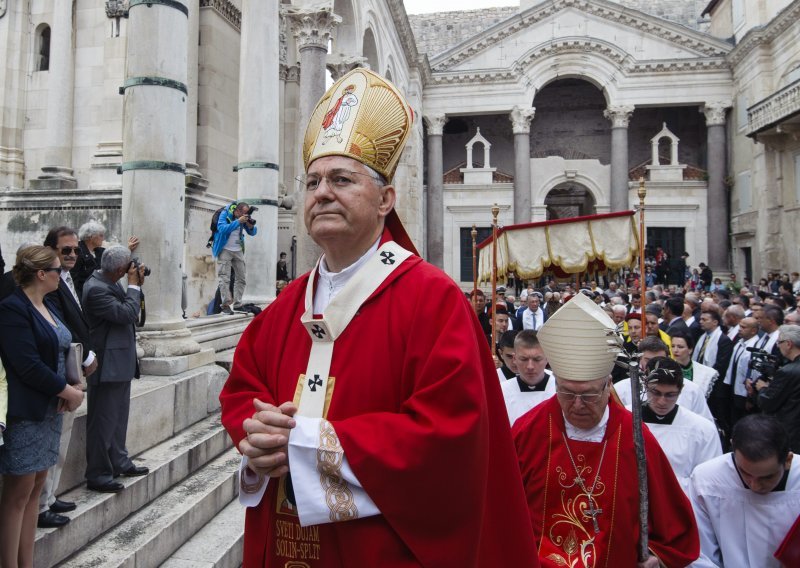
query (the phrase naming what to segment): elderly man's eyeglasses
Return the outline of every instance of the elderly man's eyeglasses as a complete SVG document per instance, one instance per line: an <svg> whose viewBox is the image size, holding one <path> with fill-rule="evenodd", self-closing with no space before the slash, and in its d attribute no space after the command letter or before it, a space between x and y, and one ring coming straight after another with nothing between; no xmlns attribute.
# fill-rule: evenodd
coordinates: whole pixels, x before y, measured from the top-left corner
<svg viewBox="0 0 800 568"><path fill-rule="evenodd" d="M583 403L588 405L597 403L603 395L603 393L583 393L581 394L564 391L556 391L557 396L566 402L572 403L579 398Z"/></svg>
<svg viewBox="0 0 800 568"><path fill-rule="evenodd" d="M341 169L335 169L323 175L313 174L300 175L295 178L299 183L302 189L306 191L314 191L320 186L323 180L327 181L328 187L336 191L345 191L359 182L359 176L368 178L380 184L380 180L370 174Z"/></svg>

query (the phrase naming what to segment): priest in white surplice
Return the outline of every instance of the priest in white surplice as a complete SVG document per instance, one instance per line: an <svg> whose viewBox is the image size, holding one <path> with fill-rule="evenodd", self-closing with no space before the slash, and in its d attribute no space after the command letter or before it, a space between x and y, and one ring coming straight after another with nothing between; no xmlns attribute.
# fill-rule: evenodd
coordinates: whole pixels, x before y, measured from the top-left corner
<svg viewBox="0 0 800 568"><path fill-rule="evenodd" d="M523 330L516 335L514 342L514 362L518 372L516 378L508 380L502 383L501 387L508 412L510 422L512 426L516 420L537 405L553 396L556 392L554 380L550 371L546 369L548 362L537 338L537 332L530 330Z"/></svg>
<svg viewBox="0 0 800 568"><path fill-rule="evenodd" d="M657 357L648 361L646 369L646 394L647 400L642 409L643 420L656 438L664 451L682 488L687 492L691 475L695 467L722 454L722 449L716 428L712 422L677 404L678 398L685 384L681 366L675 361L666 357Z"/></svg>
<svg viewBox="0 0 800 568"><path fill-rule="evenodd" d="M703 568L715 566L727 568L777 568L781 565L773 556L800 513L800 465L793 463L793 454L789 452L788 437L783 425L773 417L762 415L750 415L740 420L733 429L732 442L733 452L725 454L697 467L691 477L690 495L697 520L701 541L701 558L692 565Z"/></svg>

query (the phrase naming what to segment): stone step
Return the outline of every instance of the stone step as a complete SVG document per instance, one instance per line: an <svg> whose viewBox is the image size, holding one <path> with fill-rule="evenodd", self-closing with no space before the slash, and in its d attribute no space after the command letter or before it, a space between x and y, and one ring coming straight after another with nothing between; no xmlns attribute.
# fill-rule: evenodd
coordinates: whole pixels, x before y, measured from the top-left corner
<svg viewBox="0 0 800 568"><path fill-rule="evenodd" d="M134 460L137 465L144 465L150 468L148 476L131 478L118 478L127 488L118 494L104 494L90 491L83 485L63 495L62 499L76 502L77 510L67 514L71 519L70 524L58 529L37 529L35 552L35 567L50 567L79 550L97 536L111 529L130 515L153 501L176 484L181 482L231 447L231 441L221 424L219 413L200 421L171 438L142 453Z"/></svg>
<svg viewBox="0 0 800 568"><path fill-rule="evenodd" d="M127 440L127 448L130 455L135 456L168 439L195 423L219 411L219 393L227 377L227 372L217 365L206 365L171 377L145 376L132 382L130 412ZM66 461L57 494L79 486L83 483L86 464L86 401L77 411Z"/></svg>
<svg viewBox="0 0 800 568"><path fill-rule="evenodd" d="M235 350L236 349L229 349L224 351L218 352L216 354L216 358L215 363L219 366L223 368L230 373L232 366Z"/></svg>
<svg viewBox="0 0 800 568"><path fill-rule="evenodd" d="M192 338L200 344L202 348L212 348L217 352L235 347L242 333L252 320L252 314L235 313L234 315L228 315L220 314L187 320L187 327L192 333Z"/></svg>
<svg viewBox="0 0 800 568"><path fill-rule="evenodd" d="M242 565L245 509L239 504L238 499L236 498L171 556L167 561L162 564L160 568L237 568Z"/></svg>
<svg viewBox="0 0 800 568"><path fill-rule="evenodd" d="M110 568L149 568L159 566L199 530L204 526L235 498L237 489L239 454L235 449L231 449L139 510L58 566L62 568L82 568L98 566Z"/></svg>

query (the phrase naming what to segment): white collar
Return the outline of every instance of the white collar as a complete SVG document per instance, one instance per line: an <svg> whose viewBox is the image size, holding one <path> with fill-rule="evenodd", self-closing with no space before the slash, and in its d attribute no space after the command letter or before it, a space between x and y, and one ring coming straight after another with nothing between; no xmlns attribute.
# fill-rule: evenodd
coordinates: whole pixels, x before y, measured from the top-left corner
<svg viewBox="0 0 800 568"><path fill-rule="evenodd" d="M605 434L606 429L610 414L608 406L606 406L604 413L599 423L591 429L581 429L574 426L564 417L564 421L566 430L566 434L569 439L580 441L601 442Z"/></svg>
<svg viewBox="0 0 800 568"><path fill-rule="evenodd" d="M360 258L350 265L339 272L331 272L327 267L324 254L319 264L319 277L314 299L314 313L321 314L328 305L375 252L379 249L380 237L375 242Z"/></svg>

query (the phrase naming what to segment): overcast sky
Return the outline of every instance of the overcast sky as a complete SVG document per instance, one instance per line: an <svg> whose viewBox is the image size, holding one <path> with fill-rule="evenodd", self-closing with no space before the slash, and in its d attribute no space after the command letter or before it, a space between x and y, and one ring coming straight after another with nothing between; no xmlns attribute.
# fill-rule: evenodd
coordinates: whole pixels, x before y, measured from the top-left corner
<svg viewBox="0 0 800 568"><path fill-rule="evenodd" d="M405 9L408 14L417 14L435 12L476 9L489 7L512 6L519 6L519 0L404 0Z"/></svg>

